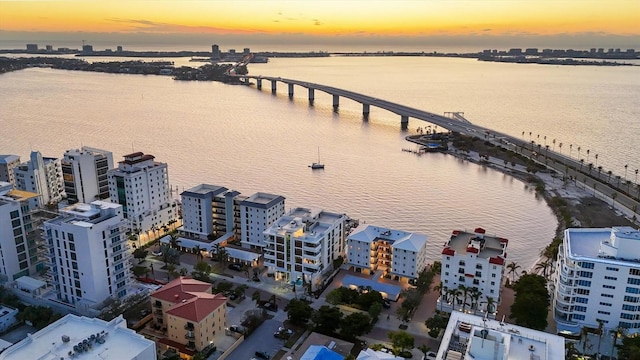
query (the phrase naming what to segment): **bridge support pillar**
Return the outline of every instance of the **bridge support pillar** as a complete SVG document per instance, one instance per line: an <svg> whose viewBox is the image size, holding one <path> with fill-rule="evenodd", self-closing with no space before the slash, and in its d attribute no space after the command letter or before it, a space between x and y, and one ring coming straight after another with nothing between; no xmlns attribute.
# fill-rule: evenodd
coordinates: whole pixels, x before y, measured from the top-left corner
<svg viewBox="0 0 640 360"><path fill-rule="evenodd" d="M293 98L294 94L294 85L293 83L289 83L288 86L288 94L289 98Z"/></svg>
<svg viewBox="0 0 640 360"><path fill-rule="evenodd" d="M369 118L370 110L370 105L368 104L363 104L363 117L364 119L368 119Z"/></svg>
<svg viewBox="0 0 640 360"><path fill-rule="evenodd" d="M333 110L336 111L338 110L339 106L339 96L337 95L333 95Z"/></svg>
<svg viewBox="0 0 640 360"><path fill-rule="evenodd" d="M276 93L277 89L277 82L276 80L272 80L271 83L271 89L272 93Z"/></svg>
<svg viewBox="0 0 640 360"><path fill-rule="evenodd" d="M308 99L312 104L314 100L314 90L313 88L309 88L308 91Z"/></svg>
<svg viewBox="0 0 640 360"><path fill-rule="evenodd" d="M256 81L257 85L257 89L261 90L262 88L262 79L257 79Z"/></svg>
<svg viewBox="0 0 640 360"><path fill-rule="evenodd" d="M401 118L401 126L402 130L406 130L408 128L409 118L408 116L402 115Z"/></svg>

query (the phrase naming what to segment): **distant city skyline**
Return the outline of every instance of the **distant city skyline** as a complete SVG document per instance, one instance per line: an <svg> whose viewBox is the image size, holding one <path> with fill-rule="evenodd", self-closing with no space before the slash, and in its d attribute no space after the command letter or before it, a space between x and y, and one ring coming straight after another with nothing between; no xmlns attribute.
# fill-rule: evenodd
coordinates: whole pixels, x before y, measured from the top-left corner
<svg viewBox="0 0 640 360"><path fill-rule="evenodd" d="M113 47L119 45L134 47L176 44L195 51L217 42L223 48L253 47L260 51L285 49L336 51L348 47L357 47L368 51L389 50L416 50L506 48L510 47L589 48L594 47L617 48L640 48L640 28L636 15L640 12L640 2L623 0L601 1L464 1L362 1L358 0L328 1L120 1L0 1L0 47L5 48L18 42L52 43L55 47L86 41L98 46Z"/></svg>

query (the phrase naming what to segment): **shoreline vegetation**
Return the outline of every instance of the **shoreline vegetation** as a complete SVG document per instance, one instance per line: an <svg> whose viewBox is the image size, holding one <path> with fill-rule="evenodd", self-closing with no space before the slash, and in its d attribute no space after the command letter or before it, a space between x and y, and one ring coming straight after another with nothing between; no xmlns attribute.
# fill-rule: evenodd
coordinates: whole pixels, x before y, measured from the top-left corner
<svg viewBox="0 0 640 360"><path fill-rule="evenodd" d="M523 273L536 273L546 277L551 274L552 264L557 257L559 246L562 242L564 230L571 227L597 227L630 226L636 228L638 219L628 218L622 213L613 208L610 203L599 198L592 192L579 184L548 168L543 164L506 149L494 145L487 141L457 133L452 133L449 140L448 150L440 151L459 159L488 167L517 179L534 188L537 195L542 197L555 215L558 222L554 237L545 248L540 251L540 256L530 269L525 269ZM406 140L421 146L420 150L410 151L416 154L421 154L424 146L431 142L430 137L422 134L406 136Z"/></svg>

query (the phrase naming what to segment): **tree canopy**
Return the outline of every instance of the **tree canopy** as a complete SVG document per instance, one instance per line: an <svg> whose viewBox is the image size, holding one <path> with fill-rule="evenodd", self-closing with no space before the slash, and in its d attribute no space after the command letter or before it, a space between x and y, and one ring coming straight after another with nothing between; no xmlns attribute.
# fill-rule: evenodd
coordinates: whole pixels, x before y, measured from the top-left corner
<svg viewBox="0 0 640 360"><path fill-rule="evenodd" d="M303 301L298 299L291 299L284 309L287 312L289 321L296 325L305 325L309 320L313 312L313 309L310 305Z"/></svg>
<svg viewBox="0 0 640 360"><path fill-rule="evenodd" d="M516 294L514 302L511 307L511 317L515 319L515 324L539 330L544 330L547 325L547 315L550 303L550 298L546 286L546 281L544 277L536 274L527 274L521 276L514 286Z"/></svg>
<svg viewBox="0 0 640 360"><path fill-rule="evenodd" d="M414 337L406 332L404 331L397 331L395 332L389 332L388 335L394 349L394 352L398 353L403 352L414 347Z"/></svg>
<svg viewBox="0 0 640 360"><path fill-rule="evenodd" d="M339 308L334 306L322 305L318 310L313 312L311 316L311 320L314 325L314 330L324 334L331 334L335 332L340 326L343 315Z"/></svg>
<svg viewBox="0 0 640 360"><path fill-rule="evenodd" d="M355 312L343 318L340 324L340 334L348 339L354 339L355 337L363 335L369 332L372 328L371 317L363 313Z"/></svg>

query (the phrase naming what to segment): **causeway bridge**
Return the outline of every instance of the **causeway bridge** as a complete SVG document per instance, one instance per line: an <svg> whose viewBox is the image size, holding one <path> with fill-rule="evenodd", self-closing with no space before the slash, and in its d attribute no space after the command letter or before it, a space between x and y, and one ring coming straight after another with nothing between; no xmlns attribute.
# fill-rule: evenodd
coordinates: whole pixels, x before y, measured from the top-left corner
<svg viewBox="0 0 640 360"><path fill-rule="evenodd" d="M585 186L593 189L594 195L598 192L604 197L612 200L612 206L622 206L632 211L636 218L640 218L640 185L638 181L638 169L635 170L635 183L625 175L624 183L620 176L611 177L611 172L602 172L602 166L597 166L597 154L595 167L588 159L579 159L562 153L562 143L559 144L559 151L555 151L555 142L550 150L550 145L537 143L529 141L474 124L464 118L464 112L448 112L440 115L355 92L329 86L299 80L277 77L254 75L235 75L235 77L243 81L255 80L257 89L262 90L263 82L270 82L271 93L276 93L278 83L283 83L287 88L289 98L293 98L295 88L299 87L307 91L309 103L313 104L316 91L322 91L332 96L332 103L334 111L339 110L340 98L346 98L362 104L362 114L365 121L369 118L371 107L376 107L397 114L400 118L401 130L407 130L410 118L421 120L451 131L483 139L497 145L525 156L561 174L566 178L581 182Z"/></svg>

